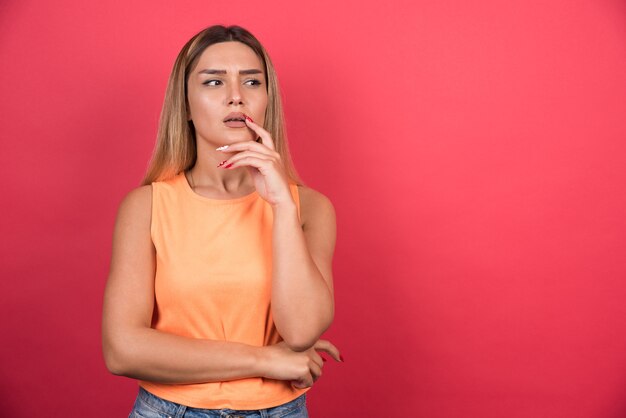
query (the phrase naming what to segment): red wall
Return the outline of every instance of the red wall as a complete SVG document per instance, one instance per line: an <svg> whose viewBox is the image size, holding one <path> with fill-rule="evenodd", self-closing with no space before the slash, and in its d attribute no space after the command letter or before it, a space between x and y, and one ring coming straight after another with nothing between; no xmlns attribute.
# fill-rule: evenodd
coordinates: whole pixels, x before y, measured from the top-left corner
<svg viewBox="0 0 626 418"><path fill-rule="evenodd" d="M283 86L292 152L305 181L331 198L338 214L338 238L335 262L336 319L326 336L343 350L345 364L328 362L308 401L313 417L426 417L430 418L617 417L626 416L626 144L626 6L619 0L445 1L330 2L258 2L154 1L104 2L5 0L0 7L0 169L5 180L2 186L0 312L0 411L10 417L127 416L135 396L136 382L107 373L101 354L100 329L102 294L107 274L114 217L121 198L140 181L152 149L166 80L178 50L197 31L214 23L239 24L251 30L270 50Z"/></svg>

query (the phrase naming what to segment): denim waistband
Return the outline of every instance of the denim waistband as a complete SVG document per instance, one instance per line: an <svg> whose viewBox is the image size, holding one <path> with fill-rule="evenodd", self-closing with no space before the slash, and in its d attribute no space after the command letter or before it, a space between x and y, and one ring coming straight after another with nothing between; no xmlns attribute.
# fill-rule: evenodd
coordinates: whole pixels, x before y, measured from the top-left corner
<svg viewBox="0 0 626 418"><path fill-rule="evenodd" d="M254 415L264 417L282 416L285 412L302 406L306 400L306 392L291 401L284 404L269 408L253 410L238 410L226 408L220 409L209 409L195 408L183 405L163 399L149 392L140 386L139 388L138 399L142 401L145 405L159 413L165 414L173 418L183 416L184 413L191 410L200 414L205 414L209 417L245 417ZM280 415L276 414L281 411Z"/></svg>

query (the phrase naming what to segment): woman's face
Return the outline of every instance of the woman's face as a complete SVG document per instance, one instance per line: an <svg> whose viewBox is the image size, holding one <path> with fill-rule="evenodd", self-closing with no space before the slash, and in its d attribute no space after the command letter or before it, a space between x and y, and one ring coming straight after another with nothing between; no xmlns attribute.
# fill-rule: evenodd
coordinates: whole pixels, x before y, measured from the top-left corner
<svg viewBox="0 0 626 418"><path fill-rule="evenodd" d="M232 112L246 114L263 127L268 98L262 61L251 48L241 42L221 42L207 47L201 55L195 67L190 73L187 81L188 93L189 116L194 125L197 139L207 141L216 146L244 141L255 140L258 135L243 123L224 121Z"/></svg>

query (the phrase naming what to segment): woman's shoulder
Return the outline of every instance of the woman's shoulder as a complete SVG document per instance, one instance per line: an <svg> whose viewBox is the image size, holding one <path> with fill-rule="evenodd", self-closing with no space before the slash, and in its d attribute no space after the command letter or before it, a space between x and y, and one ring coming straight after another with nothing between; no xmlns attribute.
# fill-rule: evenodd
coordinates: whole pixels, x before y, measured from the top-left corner
<svg viewBox="0 0 626 418"><path fill-rule="evenodd" d="M300 213L303 226L307 224L317 223L318 221L331 220L334 222L335 218L335 212L334 207L330 199L322 193L310 187L302 185L297 185L300 202Z"/></svg>
<svg viewBox="0 0 626 418"><path fill-rule="evenodd" d="M152 185L148 184L137 187L129 191L122 200L122 204L129 205L145 205L146 203L150 203L152 194Z"/></svg>
<svg viewBox="0 0 626 418"><path fill-rule="evenodd" d="M143 185L133 189L126 194L119 205L118 214L118 219L131 219L135 220L139 219L150 220L152 201L152 185Z"/></svg>

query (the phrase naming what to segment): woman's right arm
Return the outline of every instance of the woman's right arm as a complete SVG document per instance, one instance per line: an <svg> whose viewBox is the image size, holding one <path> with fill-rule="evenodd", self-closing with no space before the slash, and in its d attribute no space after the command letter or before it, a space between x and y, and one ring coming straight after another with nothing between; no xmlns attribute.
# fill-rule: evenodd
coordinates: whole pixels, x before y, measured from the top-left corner
<svg viewBox="0 0 626 418"><path fill-rule="evenodd" d="M154 303L155 249L150 236L152 185L146 185L131 191L124 199L119 208L114 230L110 271L104 295L102 331L103 354L107 368L114 374L142 380L170 383L194 383L231 380L250 377L264 377L305 382L309 386L321 375L322 359L313 349L303 352L293 352L283 345L258 347L241 343L191 338L167 333L151 328ZM328 342L321 339L317 349L326 351L338 361L338 350Z"/></svg>
<svg viewBox="0 0 626 418"><path fill-rule="evenodd" d="M151 328L154 303L155 249L150 236L152 186L146 185L131 191L124 199L119 208L114 230L110 271L104 295L102 333L104 358L108 369L114 374L138 379L168 383L186 383L216 381L258 376L258 349L244 344L189 338L162 332Z"/></svg>

